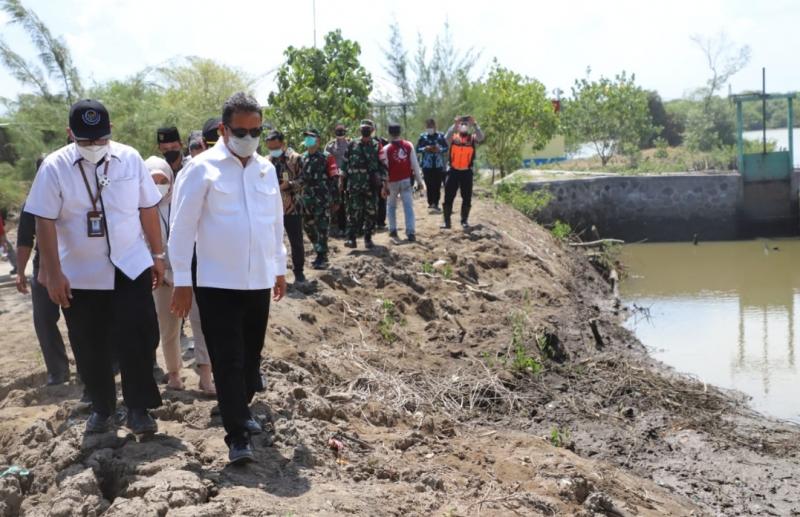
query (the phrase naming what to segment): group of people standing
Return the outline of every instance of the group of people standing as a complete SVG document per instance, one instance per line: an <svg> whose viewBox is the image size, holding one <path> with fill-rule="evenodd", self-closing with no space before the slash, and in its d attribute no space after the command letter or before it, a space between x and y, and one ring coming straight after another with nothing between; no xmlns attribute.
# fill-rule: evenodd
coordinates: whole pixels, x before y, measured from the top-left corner
<svg viewBox="0 0 800 517"><path fill-rule="evenodd" d="M69 144L43 158L22 212L18 246L24 256L18 276L18 289L26 293L25 265L37 239L33 281L34 322L52 385L70 378L64 344L56 325L61 309L66 320L70 344L91 410L85 432L102 433L112 428L117 400L115 373L119 371L129 430L140 436L157 432L157 424L149 412L163 402L152 370L159 341L167 368L167 388L183 390L180 336L185 318L191 323L201 391L217 397L232 464L254 460L250 436L262 432L249 407L256 393L266 388L260 369L270 305L285 296L287 260L284 233L288 236L295 282L304 282L304 231L314 245L314 269L327 267L329 226L343 206L346 247L355 248L361 236L367 249L374 247L373 237L381 199L386 203L390 237L399 238L396 215L398 200L403 204L407 240L416 241L413 189L427 190L429 210L436 213L444 183L443 228L449 228L453 202L459 189L462 195L461 224L468 225L475 147L484 136L472 117L460 117L444 136L430 119L416 146L403 139L400 124L388 125L389 142L377 138L373 121L362 120L359 137L349 141L344 125L335 127L335 139L323 148L320 131L311 127L303 132L304 153L288 148L285 135L275 128L263 135L262 109L252 96L239 92L225 101L220 118L208 120L202 130L190 134L187 157L177 128L160 128L155 135L161 156L144 159L133 148L111 140L111 121L105 106L94 100L76 102L69 111ZM258 154L263 140L267 156Z"/></svg>

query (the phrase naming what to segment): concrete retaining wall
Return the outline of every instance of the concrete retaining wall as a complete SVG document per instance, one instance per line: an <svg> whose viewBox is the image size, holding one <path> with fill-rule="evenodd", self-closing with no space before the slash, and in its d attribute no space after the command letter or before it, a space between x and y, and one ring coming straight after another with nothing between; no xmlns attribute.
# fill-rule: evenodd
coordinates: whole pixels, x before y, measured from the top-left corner
<svg viewBox="0 0 800 517"><path fill-rule="evenodd" d="M630 242L646 239L650 241L689 241L696 235L703 240L725 240L741 238L746 230L764 233L773 228L778 233L795 232L797 225L797 199L798 177L794 177L792 182L779 182L775 185L760 184L759 190L748 191L745 204L745 187L738 173L718 173L708 174L689 173L647 176L605 176L566 180L530 182L525 187L530 191L546 188L553 194L553 200L538 219L549 224L557 219L568 222L577 230L588 230L594 225L602 237L620 238ZM593 237L586 231L584 240Z"/></svg>

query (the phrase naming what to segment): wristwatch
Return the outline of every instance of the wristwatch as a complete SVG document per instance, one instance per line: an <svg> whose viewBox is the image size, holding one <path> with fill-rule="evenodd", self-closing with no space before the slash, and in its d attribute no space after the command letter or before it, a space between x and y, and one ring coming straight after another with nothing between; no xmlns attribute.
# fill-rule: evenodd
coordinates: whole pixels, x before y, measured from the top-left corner
<svg viewBox="0 0 800 517"><path fill-rule="evenodd" d="M166 260L166 253L162 252L163 253L155 253L151 254L151 257L154 259Z"/></svg>

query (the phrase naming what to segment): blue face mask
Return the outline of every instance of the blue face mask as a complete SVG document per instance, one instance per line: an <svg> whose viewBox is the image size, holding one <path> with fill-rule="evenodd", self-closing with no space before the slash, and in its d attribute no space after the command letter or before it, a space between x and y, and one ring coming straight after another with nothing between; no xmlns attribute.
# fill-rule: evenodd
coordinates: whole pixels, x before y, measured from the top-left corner
<svg viewBox="0 0 800 517"><path fill-rule="evenodd" d="M314 146L316 143L316 138L312 136L306 136L304 139L304 143L305 147L309 148Z"/></svg>
<svg viewBox="0 0 800 517"><path fill-rule="evenodd" d="M270 150L270 152L269 152L271 157L277 158L282 156L284 152L283 149L277 149L275 150Z"/></svg>

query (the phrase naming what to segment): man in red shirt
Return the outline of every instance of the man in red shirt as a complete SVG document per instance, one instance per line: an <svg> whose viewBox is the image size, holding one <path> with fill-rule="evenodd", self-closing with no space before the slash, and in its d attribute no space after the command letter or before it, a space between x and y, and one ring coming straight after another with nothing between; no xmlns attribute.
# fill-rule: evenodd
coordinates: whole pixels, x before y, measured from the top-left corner
<svg viewBox="0 0 800 517"><path fill-rule="evenodd" d="M412 143L401 138L402 127L396 123L392 123L387 127L391 139L390 143L382 148L381 158L388 170L389 181L388 186L387 211L389 226L389 236L394 239L398 238L396 213L398 196L402 199L405 219L405 230L409 242L415 242L415 217L413 207L413 198L412 175L416 178L416 186L424 190L424 185L414 146Z"/></svg>

